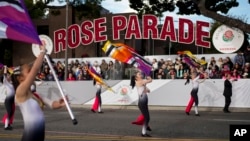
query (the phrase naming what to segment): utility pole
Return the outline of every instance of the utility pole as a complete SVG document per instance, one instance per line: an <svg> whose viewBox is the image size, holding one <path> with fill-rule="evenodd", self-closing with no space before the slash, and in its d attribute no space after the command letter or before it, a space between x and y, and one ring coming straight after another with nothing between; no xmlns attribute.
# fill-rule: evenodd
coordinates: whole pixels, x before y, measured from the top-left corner
<svg viewBox="0 0 250 141"><path fill-rule="evenodd" d="M65 72L64 76L64 80L66 80L68 75L67 76L68 72L68 29L67 31L68 27L68 5L69 1L67 0L66 1L66 19L65 17L66 21L65 25L66 33L66 40L64 41L66 41L65 56L65 68L64 72Z"/></svg>

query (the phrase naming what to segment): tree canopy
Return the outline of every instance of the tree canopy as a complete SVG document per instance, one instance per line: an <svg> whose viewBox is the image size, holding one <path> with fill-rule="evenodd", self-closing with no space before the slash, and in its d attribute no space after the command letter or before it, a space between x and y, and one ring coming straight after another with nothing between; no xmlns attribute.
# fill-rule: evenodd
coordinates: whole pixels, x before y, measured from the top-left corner
<svg viewBox="0 0 250 141"><path fill-rule="evenodd" d="M239 0L148 0L146 3L145 0L129 0L131 8L137 11L139 15L148 14L153 14L157 16L162 16L163 12L173 12L177 9L177 14L185 15L189 15L193 14L202 15L209 18L213 19L223 24L240 29L246 33L250 33L250 25L237 17L229 16L227 15L229 10L232 8L240 6L239 5ZM248 0L248 1L250 5L250 0Z"/></svg>

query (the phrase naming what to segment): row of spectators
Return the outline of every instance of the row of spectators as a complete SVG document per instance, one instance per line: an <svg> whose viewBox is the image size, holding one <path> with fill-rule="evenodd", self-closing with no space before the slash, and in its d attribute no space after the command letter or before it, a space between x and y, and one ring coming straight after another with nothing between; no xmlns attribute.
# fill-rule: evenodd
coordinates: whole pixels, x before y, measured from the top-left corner
<svg viewBox="0 0 250 141"><path fill-rule="evenodd" d="M101 74L102 78L108 80L112 80L129 79L130 77L136 69L132 66L127 65L116 60L107 62L104 58L99 64L96 60L92 65L90 62L80 62L77 60L69 62L68 67L68 72L66 80L92 80L91 76L87 72L88 67L92 66L96 71L97 73ZM221 79L226 74L231 72L232 76L238 79L243 78L250 78L250 45L245 52L238 52L232 59L229 57L221 58L210 57L208 62L205 57L200 58L206 61L207 63L199 67L200 72L207 72L211 79ZM152 64L152 70L151 74L152 78L157 79L183 79L190 74L190 72L194 69L185 63L181 56L176 56L175 60L170 59L170 58L166 60L162 59L158 60L157 59L149 60ZM41 69L41 73L39 74L39 78L43 80L52 81L54 80L52 73L45 60ZM59 61L57 62L53 62L56 73L59 80L64 80L65 66L64 62Z"/></svg>

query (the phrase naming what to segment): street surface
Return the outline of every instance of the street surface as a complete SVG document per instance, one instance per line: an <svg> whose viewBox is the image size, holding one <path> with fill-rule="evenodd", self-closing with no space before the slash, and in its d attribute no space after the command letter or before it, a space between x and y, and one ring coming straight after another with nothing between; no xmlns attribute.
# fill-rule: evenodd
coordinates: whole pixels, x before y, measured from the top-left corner
<svg viewBox="0 0 250 141"><path fill-rule="evenodd" d="M92 113L89 107L76 107L72 108L73 113L79 123L77 125L73 125L70 117L66 109L54 110L46 108L44 112L46 120L46 141L142 141L146 140L167 141L229 141L229 124L245 124L250 125L250 112L248 111L240 112L236 110L228 114L219 110L215 111L210 111L206 110L200 111L200 117L194 116L193 110L188 117L183 110L164 110L164 107L157 111L157 108L150 108L151 119L150 124L152 131L150 132L151 138L141 137L141 126L131 124L131 122L135 120L140 113L136 106L131 106L134 108L116 107L103 107L104 114ZM0 141L19 141L21 137L23 129L23 122L18 106L16 109L14 122L12 131L8 131L4 130L4 126L2 123L2 131L0 128ZM3 105L0 105L0 115L5 114L5 109Z"/></svg>

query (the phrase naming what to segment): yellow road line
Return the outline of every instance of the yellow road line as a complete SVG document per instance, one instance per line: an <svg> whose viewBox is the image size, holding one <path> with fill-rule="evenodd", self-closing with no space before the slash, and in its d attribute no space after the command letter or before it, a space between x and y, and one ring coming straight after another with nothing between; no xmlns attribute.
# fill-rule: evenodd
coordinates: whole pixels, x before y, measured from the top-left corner
<svg viewBox="0 0 250 141"><path fill-rule="evenodd" d="M228 140L216 139L187 139L165 138L157 138L153 137L147 138L143 137L127 136L103 136L85 135L77 136L73 135L69 136L70 135L65 136L59 135L61 136L55 135L48 135L44 138L47 140L60 140L64 141L71 140L77 140L82 141L86 140L91 141L97 141L95 140L102 141L111 141L109 140L116 141L152 141L226 141ZM0 139L6 138L13 139L20 139L21 137L21 135L19 134L0 134Z"/></svg>

